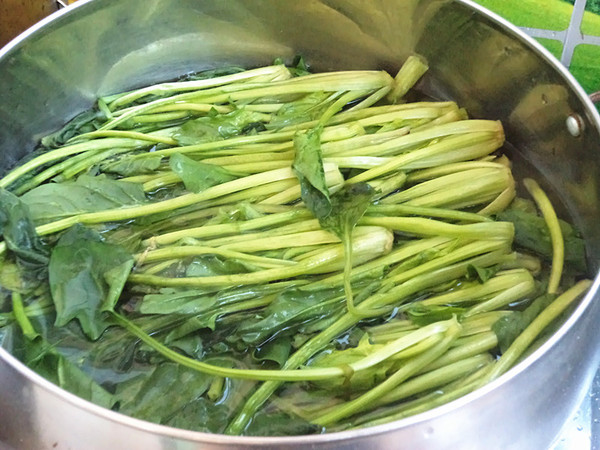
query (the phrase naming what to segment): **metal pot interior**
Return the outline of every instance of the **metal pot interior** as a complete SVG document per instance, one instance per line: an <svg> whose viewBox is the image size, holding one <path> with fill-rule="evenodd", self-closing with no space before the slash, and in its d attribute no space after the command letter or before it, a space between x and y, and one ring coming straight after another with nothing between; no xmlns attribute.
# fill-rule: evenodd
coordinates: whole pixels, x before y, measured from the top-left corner
<svg viewBox="0 0 600 450"><path fill-rule="evenodd" d="M431 69L417 88L425 95L439 99L453 99L466 108L472 117L500 119L504 125L517 172L522 175L534 169L587 241L590 268L595 272L599 267L600 231L598 225L600 194L596 174L600 172L600 127L598 115L572 77L539 46L500 19L489 16L467 0L309 0L301 2L279 2L275 0L214 2L199 0L85 0L73 7L55 14L0 51L0 173L34 149L36 141L94 103L95 97L174 78L184 73L231 64L252 67L270 63L277 56L289 61L301 53L315 71L375 68L395 73L408 54L417 53L428 59ZM494 443L492 448L511 448L518 440L520 448L542 448L550 443L583 394L600 358L595 346L582 343L599 341L594 320L600 317L600 310L590 293L559 333L499 382L441 409L380 428L322 436L275 439L230 438L175 430L130 419L83 402L41 380L9 356L0 351L0 421L0 441L22 448L79 447L85 442L99 449L127 441L151 448L219 448L319 446L341 448L384 448L402 441L411 443L404 448L478 448L485 443ZM565 124L569 116L576 116L585 129L579 138L570 134ZM561 384L550 399L541 389L545 382ZM78 420L78 430L73 432L70 420Z"/></svg>

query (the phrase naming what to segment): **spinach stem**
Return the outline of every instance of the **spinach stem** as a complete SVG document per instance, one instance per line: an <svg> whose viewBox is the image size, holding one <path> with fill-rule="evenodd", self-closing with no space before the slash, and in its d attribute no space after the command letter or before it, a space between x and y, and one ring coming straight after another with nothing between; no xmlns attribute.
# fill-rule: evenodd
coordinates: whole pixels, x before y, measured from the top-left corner
<svg viewBox="0 0 600 450"><path fill-rule="evenodd" d="M314 422L320 425L325 426L330 425L342 419L362 411L370 405L384 396L403 382L447 351L451 344L456 338L460 332L460 326L455 319L453 325L448 328L443 339L433 347L422 353L408 360L392 375L372 389L356 398L315 419Z"/></svg>
<svg viewBox="0 0 600 450"><path fill-rule="evenodd" d="M39 333L36 332L25 311L23 303L21 293L14 291L12 293L12 307L14 316L16 321L19 325L25 337L30 340L33 340L39 336Z"/></svg>
<svg viewBox="0 0 600 450"><path fill-rule="evenodd" d="M564 240L558 219L555 211L548 197L535 180L527 178L522 181L524 185L533 198L541 212L546 222L550 236L553 251L551 272L548 284L547 292L553 294L557 292L560 285L564 263Z"/></svg>
<svg viewBox="0 0 600 450"><path fill-rule="evenodd" d="M518 336L495 364L490 374L486 377L485 382L490 382L502 375L511 367L514 365L541 332L576 300L590 288L592 283L590 280L581 280L576 284L558 297L532 321L530 325Z"/></svg>

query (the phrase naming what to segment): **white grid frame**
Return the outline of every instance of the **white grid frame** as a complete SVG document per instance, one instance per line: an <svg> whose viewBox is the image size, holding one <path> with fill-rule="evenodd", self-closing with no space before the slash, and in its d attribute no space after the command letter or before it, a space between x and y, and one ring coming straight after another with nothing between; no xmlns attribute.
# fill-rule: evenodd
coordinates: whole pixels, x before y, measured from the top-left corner
<svg viewBox="0 0 600 450"><path fill-rule="evenodd" d="M569 26L566 30L560 31L554 31L543 29L525 27L521 27L522 30L534 38L543 38L561 41L563 45L562 55L560 59L563 65L570 67L575 49L579 44L588 44L600 46L600 36L584 35L581 29L587 0L576 0L575 3Z"/></svg>

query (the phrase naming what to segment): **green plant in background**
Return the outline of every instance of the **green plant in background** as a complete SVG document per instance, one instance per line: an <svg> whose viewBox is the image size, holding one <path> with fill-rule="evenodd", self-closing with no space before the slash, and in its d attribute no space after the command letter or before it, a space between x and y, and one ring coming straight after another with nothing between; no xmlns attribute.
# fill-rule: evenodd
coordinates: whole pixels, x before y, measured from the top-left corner
<svg viewBox="0 0 600 450"><path fill-rule="evenodd" d="M565 31L569 26L575 0L475 0L481 5L500 15L520 27L528 27L545 29L555 31ZM600 47L593 45L579 45L576 49L570 66L570 70L587 92L592 92L600 90ZM596 36L600 36L600 0L588 0L581 28L582 33ZM550 39L538 39L555 57L560 58L563 46L561 41Z"/></svg>
<svg viewBox="0 0 600 450"><path fill-rule="evenodd" d="M586 10L592 12L596 14L600 14L600 0L588 0L586 6ZM575 4L575 0L562 0L571 4Z"/></svg>

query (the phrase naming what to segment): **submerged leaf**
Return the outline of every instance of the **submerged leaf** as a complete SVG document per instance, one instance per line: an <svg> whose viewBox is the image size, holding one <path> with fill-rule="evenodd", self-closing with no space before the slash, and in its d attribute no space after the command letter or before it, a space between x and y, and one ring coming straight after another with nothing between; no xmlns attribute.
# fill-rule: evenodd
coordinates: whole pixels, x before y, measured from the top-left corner
<svg viewBox="0 0 600 450"><path fill-rule="evenodd" d="M515 244L533 252L547 259L552 259L552 246L548 228L544 219L536 214L526 211L513 208L502 212L498 216L498 220L513 222L515 229ZM565 245L565 264L581 273L586 271L585 243L574 228L567 222L560 220L559 221Z"/></svg>
<svg viewBox="0 0 600 450"><path fill-rule="evenodd" d="M220 403L215 403L203 397L201 397L192 401L184 406L179 413L170 418L165 424L172 427L189 430L217 434L223 433L231 417L231 413L230 409L227 405Z"/></svg>
<svg viewBox="0 0 600 450"><path fill-rule="evenodd" d="M37 234L29 208L24 202L13 194L0 188L0 233L7 247L15 255L21 278L42 279L46 277L47 266L49 259L49 249ZM13 270L13 277L16 275Z"/></svg>
<svg viewBox="0 0 600 450"><path fill-rule="evenodd" d="M31 209L33 220L37 223L42 223L82 213L94 212L126 206L139 205L147 201L141 184L109 179L103 176L94 177L82 174L76 181L44 184L28 192L21 197L22 201Z"/></svg>
<svg viewBox="0 0 600 450"><path fill-rule="evenodd" d="M171 156L169 163L172 171L181 178L187 190L198 193L210 187L236 179L239 177L225 169L217 165L203 163L192 159L181 154L175 154Z"/></svg>
<svg viewBox="0 0 600 450"><path fill-rule="evenodd" d="M440 306L436 305L426 306L420 303L416 303L407 310L407 315L414 324L421 327L437 322L451 319L453 316L457 316L465 312L465 308L450 306Z"/></svg>
<svg viewBox="0 0 600 450"><path fill-rule="evenodd" d="M517 311L500 319L492 326L492 330L497 334L500 351L505 352L515 340L541 312L553 302L557 296L553 294L546 294L537 298L531 305L521 312Z"/></svg>
<svg viewBox="0 0 600 450"><path fill-rule="evenodd" d="M345 186L331 197L331 211L326 217L318 217L322 228L333 233L343 241L348 237L350 237L355 226L365 213L377 192L368 183L358 183Z"/></svg>
<svg viewBox="0 0 600 450"><path fill-rule="evenodd" d="M301 98L285 104L278 110L269 123L269 129L275 129L300 123L310 120L318 120L330 105L330 93L326 92L314 92L306 95Z"/></svg>
<svg viewBox="0 0 600 450"><path fill-rule="evenodd" d="M279 411L275 412L266 412L262 411L257 413L253 420L245 431L245 435L250 436L292 436L313 434L319 431L320 427L308 421L297 416L292 416L284 412Z"/></svg>
<svg viewBox="0 0 600 450"><path fill-rule="evenodd" d="M482 267L472 264L467 267L467 279L472 280L476 280L481 283L485 283L497 273L501 268L497 266L487 267Z"/></svg>
<svg viewBox="0 0 600 450"><path fill-rule="evenodd" d="M195 258L187 268L186 272L186 276L191 277L205 277L212 276L229 275L248 272L247 266L243 263L232 259L223 259L216 256L209 255Z"/></svg>
<svg viewBox="0 0 600 450"><path fill-rule="evenodd" d="M213 378L212 377L174 363L164 363L156 367L152 374L141 383L139 379L124 383L119 386L116 395L120 403L119 412L141 419L159 423L167 423L175 413L186 405L199 397L207 391Z"/></svg>
<svg viewBox="0 0 600 450"><path fill-rule="evenodd" d="M100 165L102 172L117 174L123 176L131 176L152 173L160 167L162 160L162 156L159 155L141 158L136 158L134 154L133 157L126 155L114 161L108 161Z"/></svg>
<svg viewBox="0 0 600 450"><path fill-rule="evenodd" d="M325 389L350 389L365 390L369 389L386 378L388 372L396 362L392 359L388 359L370 368L353 373L349 379L339 378L334 378L312 382L316 385ZM328 367L343 367L356 362L385 347L381 344L370 344L368 335L365 335L356 347L352 347L342 350L335 350L329 353L324 353L316 358L310 365L311 368Z"/></svg>
<svg viewBox="0 0 600 450"><path fill-rule="evenodd" d="M79 321L85 334L93 340L97 339L108 325L101 313L113 310L133 265L133 257L120 247L104 242L99 234L80 225L76 225L64 234L53 249L50 259L49 268L50 287L57 314L55 325L61 327L74 318Z"/></svg>
<svg viewBox="0 0 600 450"><path fill-rule="evenodd" d="M115 398L80 368L68 360L56 350L55 346L43 339L39 337L32 341L28 340L24 341L24 347L23 352L24 362L32 369L45 378L73 394L106 408L111 408L115 402Z"/></svg>
<svg viewBox="0 0 600 450"><path fill-rule="evenodd" d="M336 314L340 309L343 292L339 289L325 289L317 291L307 291L300 289L289 289L283 292L257 317L258 321L251 321L241 324L237 332L244 342L259 345L274 334L283 332L289 334L294 331L294 328L307 323L312 319L322 320Z"/></svg>
<svg viewBox="0 0 600 450"><path fill-rule="evenodd" d="M277 364L278 367L282 367L287 360L290 353L292 345L290 337L283 337L268 342L259 348L254 352L253 357L258 361L271 361Z"/></svg>
<svg viewBox="0 0 600 450"><path fill-rule="evenodd" d="M295 158L293 164L293 168L300 182L301 188L301 196L307 208L318 218L324 217L330 214L332 206L324 172L320 142L322 127L318 127L306 132L297 134L294 138Z"/></svg>
<svg viewBox="0 0 600 450"><path fill-rule="evenodd" d="M105 113L96 108L84 112L71 119L63 128L41 139L41 142L43 146L51 148L57 148L64 145L70 139L80 134L95 131L101 127L107 118Z"/></svg>
<svg viewBox="0 0 600 450"><path fill-rule="evenodd" d="M241 108L222 115L215 112L207 116L186 122L179 131L175 133L173 137L178 141L179 145L184 146L230 138L237 135L246 134L254 128L257 128L255 124L260 123L264 120L265 116L263 114Z"/></svg>

